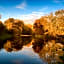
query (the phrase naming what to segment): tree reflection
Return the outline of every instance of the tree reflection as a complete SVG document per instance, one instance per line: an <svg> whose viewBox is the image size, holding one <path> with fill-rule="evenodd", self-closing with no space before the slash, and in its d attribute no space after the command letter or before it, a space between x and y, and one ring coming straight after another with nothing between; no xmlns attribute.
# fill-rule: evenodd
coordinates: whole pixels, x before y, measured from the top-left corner
<svg viewBox="0 0 64 64"><path fill-rule="evenodd" d="M62 49L63 47L64 46L60 43L55 43L55 40L46 41L48 42L45 44L43 39L34 39L33 46L34 51L38 53L41 59L45 60L44 61L48 62L48 64L58 64L58 60L59 62L63 62L64 61L60 59L59 56L62 56L64 52Z"/></svg>
<svg viewBox="0 0 64 64"><path fill-rule="evenodd" d="M31 42L32 38L33 37L22 37L19 39L8 40L4 45L4 49L9 52L14 51L18 51L22 49L24 45L26 45Z"/></svg>
<svg viewBox="0 0 64 64"><path fill-rule="evenodd" d="M44 40L43 39L35 38L33 44L32 42L33 47L31 48L33 48L35 52L39 53L40 52L44 45Z"/></svg>
<svg viewBox="0 0 64 64"><path fill-rule="evenodd" d="M29 44L32 40L32 36L30 36L24 37L23 35L22 39L23 45L25 45Z"/></svg>

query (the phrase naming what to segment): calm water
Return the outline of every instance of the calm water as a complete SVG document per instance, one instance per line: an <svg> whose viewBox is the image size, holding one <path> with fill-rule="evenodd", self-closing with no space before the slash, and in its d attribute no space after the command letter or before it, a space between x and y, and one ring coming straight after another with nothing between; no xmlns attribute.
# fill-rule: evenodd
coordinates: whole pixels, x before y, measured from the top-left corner
<svg viewBox="0 0 64 64"><path fill-rule="evenodd" d="M56 41L53 41L49 42L48 46L49 44L49 46L52 45L51 46L50 50L49 47L45 45L44 44L43 40L38 38L34 38L34 39L30 37L23 37L20 39L16 39L8 40L5 42L0 43L0 64L57 64L55 63L61 60L58 58L58 55L63 54L64 52L63 53L60 49L60 51L56 51L55 49L56 48L52 46L55 44L50 44L52 43L50 42L54 43ZM51 48L51 52L50 51Z"/></svg>
<svg viewBox="0 0 64 64"><path fill-rule="evenodd" d="M22 38L17 40L15 39L13 41L8 41L4 44L4 42L2 44L0 44L1 47L0 47L0 64L47 64L44 60L40 59L40 56L38 54L34 52L34 49L33 49L31 44L29 46L25 44L27 44L32 42L32 38L31 37L27 37L27 38L23 37ZM23 44L23 43L25 43ZM5 46L4 46L5 45Z"/></svg>
<svg viewBox="0 0 64 64"><path fill-rule="evenodd" d="M27 47L28 46L24 46L22 49L22 50L14 52L15 51L10 52L6 52L4 49L0 50L0 64L47 64L45 61L41 60L38 54L34 52L31 46Z"/></svg>

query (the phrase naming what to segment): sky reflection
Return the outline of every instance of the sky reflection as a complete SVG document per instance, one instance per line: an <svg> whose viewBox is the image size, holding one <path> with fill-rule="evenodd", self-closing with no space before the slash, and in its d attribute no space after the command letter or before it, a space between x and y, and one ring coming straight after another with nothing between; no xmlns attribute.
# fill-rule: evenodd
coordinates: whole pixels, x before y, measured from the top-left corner
<svg viewBox="0 0 64 64"><path fill-rule="evenodd" d="M21 50L16 52L6 52L3 48L0 52L0 64L48 64L46 63L39 58L38 54L35 53L31 47L25 47Z"/></svg>

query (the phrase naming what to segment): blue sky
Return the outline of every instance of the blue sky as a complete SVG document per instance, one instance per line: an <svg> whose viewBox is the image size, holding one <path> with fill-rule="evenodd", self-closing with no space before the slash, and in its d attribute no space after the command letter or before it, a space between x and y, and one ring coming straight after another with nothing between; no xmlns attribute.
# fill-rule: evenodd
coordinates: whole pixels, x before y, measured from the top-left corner
<svg viewBox="0 0 64 64"><path fill-rule="evenodd" d="M34 21L35 20L31 20L34 19L39 18L39 17L44 15L45 14L56 11L57 10L64 9L64 0L0 0L0 13L2 16L1 20L3 21L9 18L10 17L21 19L26 21L25 22L29 21L27 22L30 23Z"/></svg>

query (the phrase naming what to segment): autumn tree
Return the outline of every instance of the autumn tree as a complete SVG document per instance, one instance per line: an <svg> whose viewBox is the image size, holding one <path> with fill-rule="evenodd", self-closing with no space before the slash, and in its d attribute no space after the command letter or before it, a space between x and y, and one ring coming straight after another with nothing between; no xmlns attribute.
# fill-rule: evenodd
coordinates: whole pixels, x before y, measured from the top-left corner
<svg viewBox="0 0 64 64"><path fill-rule="evenodd" d="M33 30L35 33L35 34L39 35L43 35L44 31L43 25L41 23L40 19L36 19L38 20L35 20L35 22L33 26Z"/></svg>
<svg viewBox="0 0 64 64"><path fill-rule="evenodd" d="M60 10L56 11L53 15L53 13L48 14L50 15L43 16L39 19L36 20L33 26L33 31L34 29L35 34L44 35L44 39L48 40L52 40L53 39L57 40L57 42L61 42L59 41L60 39L61 38L62 44L64 41L63 40L64 38L62 36L64 36L64 10ZM46 37L50 37L50 39L48 38ZM58 37L60 36L62 37Z"/></svg>

